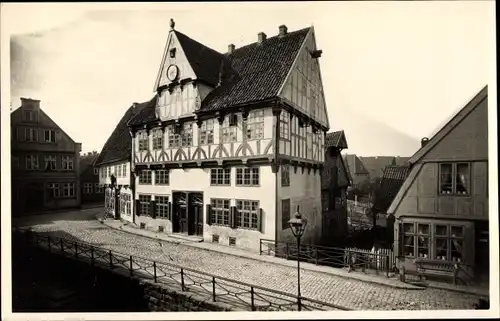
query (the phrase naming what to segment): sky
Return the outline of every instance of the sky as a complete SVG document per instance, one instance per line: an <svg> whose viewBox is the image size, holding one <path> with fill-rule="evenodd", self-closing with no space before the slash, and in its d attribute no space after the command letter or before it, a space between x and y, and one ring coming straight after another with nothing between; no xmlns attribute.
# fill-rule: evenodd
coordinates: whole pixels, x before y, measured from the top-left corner
<svg viewBox="0 0 500 321"><path fill-rule="evenodd" d="M364 156L411 156L419 147L421 137L429 137L441 127L481 89L489 82L494 34L494 1L481 1L403 2L190 3L134 4L130 3L98 4L8 4L5 24L9 25L11 61L10 103L13 110L20 106L20 96L41 99L41 108L76 141L81 142L83 151L99 151L126 110L132 103L149 100L154 94L153 89L169 30L169 19L173 18L179 31L220 52L226 52L228 44L233 43L238 47L256 41L258 32L264 32L270 37L277 34L279 25L286 24L290 31L314 25L318 48L323 50L320 65L331 131L345 130L349 152Z"/></svg>

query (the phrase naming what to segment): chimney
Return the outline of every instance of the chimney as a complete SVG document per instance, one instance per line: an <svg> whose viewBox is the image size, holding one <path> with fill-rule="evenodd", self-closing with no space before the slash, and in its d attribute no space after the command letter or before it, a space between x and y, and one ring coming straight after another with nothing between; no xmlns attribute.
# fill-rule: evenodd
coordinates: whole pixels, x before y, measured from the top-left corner
<svg viewBox="0 0 500 321"><path fill-rule="evenodd" d="M37 100L29 98L25 98L21 97L21 107L26 107L29 109L39 109L40 107L40 100Z"/></svg>
<svg viewBox="0 0 500 321"><path fill-rule="evenodd" d="M282 25L280 26L279 27L279 36L281 37L286 35L288 30L289 29L285 26L287 25Z"/></svg>
<svg viewBox="0 0 500 321"><path fill-rule="evenodd" d="M261 33L258 33L258 42L259 44L263 42L267 39L267 35L263 32L259 32Z"/></svg>
<svg viewBox="0 0 500 321"><path fill-rule="evenodd" d="M429 139L430 138L425 137L421 139L421 146L422 148L428 143Z"/></svg>
<svg viewBox="0 0 500 321"><path fill-rule="evenodd" d="M235 49L235 45L233 44L229 44L228 47L228 53L231 54L233 53Z"/></svg>

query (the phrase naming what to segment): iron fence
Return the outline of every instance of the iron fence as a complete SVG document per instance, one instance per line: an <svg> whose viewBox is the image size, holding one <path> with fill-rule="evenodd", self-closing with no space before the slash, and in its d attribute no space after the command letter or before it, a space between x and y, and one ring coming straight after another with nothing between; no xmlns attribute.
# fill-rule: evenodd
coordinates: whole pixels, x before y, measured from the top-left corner
<svg viewBox="0 0 500 321"><path fill-rule="evenodd" d="M13 236L21 239L36 248L82 261L91 265L109 269L116 273L126 274L132 277L136 277L164 285L168 288L175 291L188 292L202 301L207 300L229 306L228 310L271 311L297 311L300 305L301 311L327 311L342 310L347 311L351 309L333 304L263 287L242 282L180 266L175 264L151 260L143 257L129 255L96 246L86 242L69 240L64 238L47 235L41 235L32 231L21 229L14 229Z"/></svg>
<svg viewBox="0 0 500 321"><path fill-rule="evenodd" d="M339 248L313 245L301 244L299 250L296 243L280 242L276 243L274 240L264 239L260 239L260 255L268 255L280 257L287 259L297 260L297 254L299 254L300 260L311 263L339 268L347 267L351 270L361 269L363 272L367 269L375 270L377 273L384 272L388 278L394 262L394 257L391 250L385 251L372 252L368 250L355 249L351 248Z"/></svg>

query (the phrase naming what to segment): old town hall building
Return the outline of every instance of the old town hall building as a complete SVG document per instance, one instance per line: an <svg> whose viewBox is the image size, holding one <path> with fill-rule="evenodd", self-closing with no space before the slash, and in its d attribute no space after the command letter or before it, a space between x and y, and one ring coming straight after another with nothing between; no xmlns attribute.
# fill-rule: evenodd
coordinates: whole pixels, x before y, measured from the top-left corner
<svg viewBox="0 0 500 321"><path fill-rule="evenodd" d="M135 176L134 199L135 223L145 228L176 234L187 235L206 241L258 250L260 239L290 241L293 237L286 223L298 208L308 222L304 243L316 243L321 236L322 223L320 170L324 161L324 139L329 127L319 64L322 51L317 49L313 26L290 33L284 25L278 28L278 34L269 38L262 32L257 35L254 43L238 48L231 44L226 53L219 53L175 30L173 20L154 88L155 94L128 123L132 138L131 169Z"/></svg>

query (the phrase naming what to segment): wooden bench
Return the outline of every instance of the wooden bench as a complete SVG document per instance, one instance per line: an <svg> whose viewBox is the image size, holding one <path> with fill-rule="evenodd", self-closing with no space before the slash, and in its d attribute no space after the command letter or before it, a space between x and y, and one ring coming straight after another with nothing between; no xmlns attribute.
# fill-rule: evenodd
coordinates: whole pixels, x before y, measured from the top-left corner
<svg viewBox="0 0 500 321"><path fill-rule="evenodd" d="M420 280L427 275L444 276L452 278L454 286L456 284L457 274L459 268L458 263L439 260L432 260L416 258L415 261L416 269L418 276Z"/></svg>

